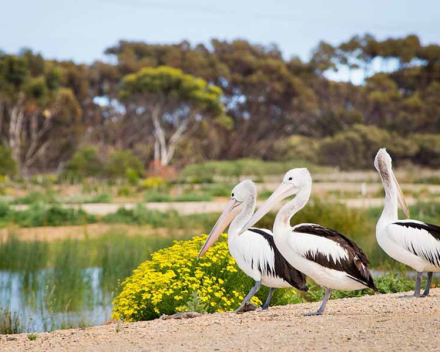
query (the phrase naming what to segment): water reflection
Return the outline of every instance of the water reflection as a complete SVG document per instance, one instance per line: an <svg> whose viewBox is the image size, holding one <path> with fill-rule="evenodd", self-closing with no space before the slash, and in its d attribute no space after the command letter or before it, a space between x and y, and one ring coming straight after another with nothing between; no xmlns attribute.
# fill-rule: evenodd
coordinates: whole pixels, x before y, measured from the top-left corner
<svg viewBox="0 0 440 352"><path fill-rule="evenodd" d="M102 324L110 318L111 313L113 292L109 292L102 275L102 268L85 268L78 272L79 276L71 277L72 281L55 269L44 269L31 272L15 272L0 270L0 308L12 312L17 312L22 328L26 331L48 331L63 328L96 325Z"/></svg>

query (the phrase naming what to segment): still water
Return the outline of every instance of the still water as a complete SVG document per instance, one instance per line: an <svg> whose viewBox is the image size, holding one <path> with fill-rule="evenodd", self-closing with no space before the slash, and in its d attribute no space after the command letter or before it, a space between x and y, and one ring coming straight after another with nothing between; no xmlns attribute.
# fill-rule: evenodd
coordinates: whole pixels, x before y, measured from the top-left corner
<svg viewBox="0 0 440 352"><path fill-rule="evenodd" d="M75 280L76 287L72 293L72 287L66 287L62 281L57 282L56 278L57 274L54 269L43 269L31 273L0 271L0 309L11 312L19 320L22 330L28 332L32 331L39 332L71 327L77 327L103 324L110 319L114 292L109 292L107 288L102 281L102 268L87 268L82 271L82 280Z"/></svg>

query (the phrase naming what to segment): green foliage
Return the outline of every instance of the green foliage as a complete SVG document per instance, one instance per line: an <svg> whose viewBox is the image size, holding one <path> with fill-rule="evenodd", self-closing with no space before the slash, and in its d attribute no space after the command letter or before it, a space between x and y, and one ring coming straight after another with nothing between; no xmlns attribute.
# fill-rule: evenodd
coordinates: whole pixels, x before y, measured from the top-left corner
<svg viewBox="0 0 440 352"><path fill-rule="evenodd" d="M96 222L95 216L88 214L81 209L76 210L72 208L63 208L57 205L52 205L48 206L42 203L35 203L30 205L27 209L18 211L11 208L8 205L4 204L0 204L0 224L4 225L9 223L13 223L23 227L55 226L72 225L79 225Z"/></svg>
<svg viewBox="0 0 440 352"><path fill-rule="evenodd" d="M128 100L137 95L146 95L150 94L160 97L166 97L169 99L191 104L196 108L213 112L217 115L222 115L224 110L223 106L219 99L222 93L221 89L215 86L209 84L204 80L184 73L179 69L163 66L156 67L158 68L147 67L134 74L127 75L122 82L122 87L119 96L121 100Z"/></svg>
<svg viewBox="0 0 440 352"><path fill-rule="evenodd" d="M281 175L291 168L302 167L308 167L311 172L319 170L319 168L309 162L301 160L291 160L287 162L272 162L250 159L240 159L233 161L213 161L200 164L189 165L183 169L180 175L180 178L188 182L199 183L207 182L208 183L212 182L216 178L225 178L236 179L241 176L254 177L261 179L266 175Z"/></svg>
<svg viewBox="0 0 440 352"><path fill-rule="evenodd" d="M48 190L50 191L42 192L33 191L22 197L15 198L13 202L11 203L16 204L24 204L28 205L36 203L56 203L57 201L56 193L52 191Z"/></svg>
<svg viewBox="0 0 440 352"><path fill-rule="evenodd" d="M431 167L436 168L440 168L440 136L437 134L416 134L412 137L412 141L418 146L418 151L415 156L415 159L421 164Z"/></svg>
<svg viewBox="0 0 440 352"><path fill-rule="evenodd" d="M337 134L333 137L326 137L319 145L319 155L321 162L330 165L337 165L344 169L366 169L372 167L372 163L377 152L382 147L386 147L397 161L402 158L410 158L417 152L417 148L411 142L390 133L374 126L354 125L351 129Z"/></svg>
<svg viewBox="0 0 440 352"><path fill-rule="evenodd" d="M376 286L378 289L378 293L376 293L371 289L367 289L352 291L345 291L333 290L331 297L333 299L338 299L356 297L360 297L365 295L384 294L389 294L401 292L405 292L414 290L414 280L407 278L404 274L392 272L394 273L384 273L381 277L377 277L374 279ZM298 291L299 292L287 292L281 299L281 304L294 304L308 302L315 302L322 301L325 292L323 288L312 282L308 282L309 291L306 293Z"/></svg>
<svg viewBox="0 0 440 352"><path fill-rule="evenodd" d="M70 180L80 180L85 177L97 177L101 175L103 168L103 164L99 156L96 148L91 146L78 150L73 156L71 160L67 163L65 171L63 177Z"/></svg>
<svg viewBox="0 0 440 352"><path fill-rule="evenodd" d="M4 240L0 241L0 269L13 272L18 279L20 287L20 301L29 308L38 311L45 330L83 327L97 324L87 316L77 318L82 312L87 312L95 307L101 308L109 304L109 300L119 291L119 283L132 273L133 269L148 258L151 253L172 243L172 237L146 236L141 233L128 235L126 229L117 227L110 230L99 237L90 238L85 234L84 238L79 240L45 241L21 241L13 235ZM35 331L33 321L29 321L25 315L19 316L6 310L0 310L0 333L19 333L27 331ZM98 281L98 293L91 290L91 283ZM98 277L91 274L90 268L100 268ZM9 285L5 279L2 285Z"/></svg>
<svg viewBox="0 0 440 352"><path fill-rule="evenodd" d="M36 334L28 334L27 336L29 340L34 341L38 338L38 335Z"/></svg>
<svg viewBox="0 0 440 352"><path fill-rule="evenodd" d="M294 135L284 139L276 142L274 148L275 157L279 160L287 161L296 160L306 160L311 163L318 163L319 149L319 141L315 139L298 135Z"/></svg>
<svg viewBox="0 0 440 352"><path fill-rule="evenodd" d="M144 168L142 163L140 159L129 150L117 150L110 154L106 163L106 176L111 178L118 179L127 179L130 183L137 184L138 179L143 176L144 172Z"/></svg>
<svg viewBox="0 0 440 352"><path fill-rule="evenodd" d="M189 312L195 312L203 314L207 312L207 304L201 300L201 299L197 291L193 291L191 296L189 300L187 301L185 309Z"/></svg>
<svg viewBox="0 0 440 352"><path fill-rule="evenodd" d="M252 280L245 275L236 265L227 248L226 235L222 236L223 240L219 241L199 261L196 256L207 236L195 236L192 240L184 241L176 241L171 247L158 251L152 255L152 259L142 263L122 285L122 291L114 300L113 318L127 321L150 320L164 314L170 314L187 311L195 305L199 306L204 305L207 312L214 312L229 311L236 308L252 285ZM253 303L261 304L261 300L257 297L253 297Z"/></svg>
<svg viewBox="0 0 440 352"><path fill-rule="evenodd" d="M144 180L141 185L143 189L150 190L159 190L167 188L169 184L168 181L163 178L159 177L151 177Z"/></svg>
<svg viewBox="0 0 440 352"><path fill-rule="evenodd" d="M17 172L17 165L13 158L12 159L11 150L7 149L2 146L0 146L0 175L5 176L12 176L16 174Z"/></svg>
<svg viewBox="0 0 440 352"><path fill-rule="evenodd" d="M207 201L211 201L212 199L211 195L206 193L186 192L184 194L175 196L167 193L155 191L146 191L144 198L145 202L192 202Z"/></svg>

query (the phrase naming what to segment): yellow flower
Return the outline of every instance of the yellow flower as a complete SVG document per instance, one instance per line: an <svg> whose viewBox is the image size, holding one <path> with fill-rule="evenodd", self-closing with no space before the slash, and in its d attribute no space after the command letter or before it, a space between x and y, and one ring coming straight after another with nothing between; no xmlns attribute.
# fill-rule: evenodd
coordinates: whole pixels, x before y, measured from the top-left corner
<svg viewBox="0 0 440 352"><path fill-rule="evenodd" d="M160 250L152 254L152 259L144 262L122 283L122 289L118 296L114 299L113 318L128 321L151 319L156 318L162 314L170 314L174 312L183 312L198 306L210 313L232 310L238 305L251 286L251 281L237 266L234 259L230 256L226 240L228 236L224 234L201 259L197 260L198 253L208 235L197 236L188 241L175 241L171 247ZM254 298L252 302L256 304L262 304L258 298Z"/></svg>

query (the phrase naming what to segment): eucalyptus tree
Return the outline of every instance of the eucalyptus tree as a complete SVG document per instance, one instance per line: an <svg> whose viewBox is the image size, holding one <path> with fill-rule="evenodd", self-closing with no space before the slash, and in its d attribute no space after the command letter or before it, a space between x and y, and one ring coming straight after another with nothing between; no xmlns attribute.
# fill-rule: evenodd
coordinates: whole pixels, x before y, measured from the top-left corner
<svg viewBox="0 0 440 352"><path fill-rule="evenodd" d="M209 84L204 80L184 73L179 69L163 66L155 68L146 67L136 73L125 76L122 82L119 97L124 104L126 112L126 123L135 123L139 133L143 133L143 126L152 124L154 133L154 158L164 166L169 165L175 153L176 147L185 135L190 133L203 119L213 119L221 124L226 125L230 122L224 111L224 107L221 101L222 90L216 86Z"/></svg>
<svg viewBox="0 0 440 352"><path fill-rule="evenodd" d="M2 144L11 150L12 157L17 162L18 168L21 173L25 172L37 162L45 158L51 144L57 140L60 146L59 139L63 137L61 133L63 126L71 127L81 117L81 110L75 97L69 89L61 87L61 72L55 63L46 61L39 55L35 55L29 50L25 50L19 55L6 55L0 56L0 134Z"/></svg>

